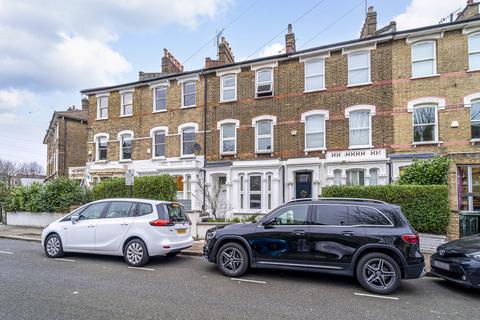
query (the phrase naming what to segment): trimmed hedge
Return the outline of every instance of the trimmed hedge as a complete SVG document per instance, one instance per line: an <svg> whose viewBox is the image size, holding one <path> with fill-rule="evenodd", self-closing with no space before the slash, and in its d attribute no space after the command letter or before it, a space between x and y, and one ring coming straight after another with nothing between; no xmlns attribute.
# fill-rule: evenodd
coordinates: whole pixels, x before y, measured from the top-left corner
<svg viewBox="0 0 480 320"><path fill-rule="evenodd" d="M446 157L439 156L429 159L415 159L411 165L407 166L397 182L397 184L404 185L447 185L447 179L448 169L451 161Z"/></svg>
<svg viewBox="0 0 480 320"><path fill-rule="evenodd" d="M174 201L176 196L177 187L176 182L170 175L165 174L156 176L135 177L132 196L136 198L140 198L157 200ZM106 198L115 198L130 197L130 187L125 185L125 178L110 178L102 181L94 186L92 190L93 199L98 200Z"/></svg>
<svg viewBox="0 0 480 320"><path fill-rule="evenodd" d="M381 200L389 203L399 205L412 226L418 232L441 234L446 234L447 229L449 222L450 213L448 195L448 187L445 185L384 185L382 186L333 186L323 188L322 196L327 197L364 198Z"/></svg>

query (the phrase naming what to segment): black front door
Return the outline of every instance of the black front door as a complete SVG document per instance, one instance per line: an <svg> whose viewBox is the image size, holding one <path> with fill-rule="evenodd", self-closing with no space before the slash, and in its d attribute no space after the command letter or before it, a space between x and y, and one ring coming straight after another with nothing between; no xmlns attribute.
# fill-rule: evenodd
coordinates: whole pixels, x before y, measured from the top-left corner
<svg viewBox="0 0 480 320"><path fill-rule="evenodd" d="M306 204L292 204L292 205L280 208L271 216L275 217L275 222L268 225L259 224L256 233L248 236L248 240L251 246L258 264L263 265L280 265L294 261L305 261L308 257L308 248L307 244L308 234L308 226L306 223L309 210L311 206Z"/></svg>
<svg viewBox="0 0 480 320"><path fill-rule="evenodd" d="M312 198L312 173L310 172L296 172L295 181L296 194L296 198Z"/></svg>

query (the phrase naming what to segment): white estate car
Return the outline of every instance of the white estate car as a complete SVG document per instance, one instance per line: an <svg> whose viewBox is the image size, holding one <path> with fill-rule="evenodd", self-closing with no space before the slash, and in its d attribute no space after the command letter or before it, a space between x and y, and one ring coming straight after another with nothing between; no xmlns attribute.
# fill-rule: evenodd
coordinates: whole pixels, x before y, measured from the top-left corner
<svg viewBox="0 0 480 320"><path fill-rule="evenodd" d="M42 232L42 244L48 257L55 258L62 256L66 252L76 252L124 256L125 260L129 265L137 267L146 264L150 256L158 255L175 256L182 250L192 246L191 223L182 204L172 202L138 199L105 199L87 204L75 210L68 215L48 225Z"/></svg>

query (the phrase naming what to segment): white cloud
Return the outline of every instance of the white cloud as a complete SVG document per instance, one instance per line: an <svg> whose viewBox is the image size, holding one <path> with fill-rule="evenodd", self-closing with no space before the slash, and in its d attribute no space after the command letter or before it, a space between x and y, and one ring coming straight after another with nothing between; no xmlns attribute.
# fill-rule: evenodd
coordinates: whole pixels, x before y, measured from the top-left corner
<svg viewBox="0 0 480 320"><path fill-rule="evenodd" d="M405 12L397 16L393 19L397 22L398 29L401 30L409 29L438 23L440 20L459 8L463 8L466 4L466 0L412 0L409 6L407 7Z"/></svg>
<svg viewBox="0 0 480 320"><path fill-rule="evenodd" d="M21 89L8 88L0 90L0 124L12 124L12 122L19 119L18 113L24 105L35 106L36 104L36 98L35 94L27 90Z"/></svg>
<svg viewBox="0 0 480 320"><path fill-rule="evenodd" d="M283 44L279 43L274 43L270 45L265 47L259 54L260 57L265 57L275 55L277 55L284 52L285 50L285 48Z"/></svg>

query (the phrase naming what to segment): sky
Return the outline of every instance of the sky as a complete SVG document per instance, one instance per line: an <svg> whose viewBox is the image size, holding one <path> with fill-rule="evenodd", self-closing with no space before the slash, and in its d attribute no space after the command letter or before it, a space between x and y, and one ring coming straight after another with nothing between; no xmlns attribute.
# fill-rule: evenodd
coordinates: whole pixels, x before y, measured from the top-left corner
<svg viewBox="0 0 480 320"><path fill-rule="evenodd" d="M64 110L72 105L81 106L81 89L138 80L138 71L160 72L163 47L168 49L189 70L203 68L205 57L216 57L216 49L214 43L215 34L221 30L232 48L236 61L277 54L283 49L285 32L288 23L292 23L296 38L297 50L358 38L365 16L365 0L158 0L0 0L0 158L21 162L36 161L46 166L46 147L42 142L53 112ZM377 11L379 28L392 20L396 21L399 30L435 24L455 10L463 8L467 0L367 0Z"/></svg>

